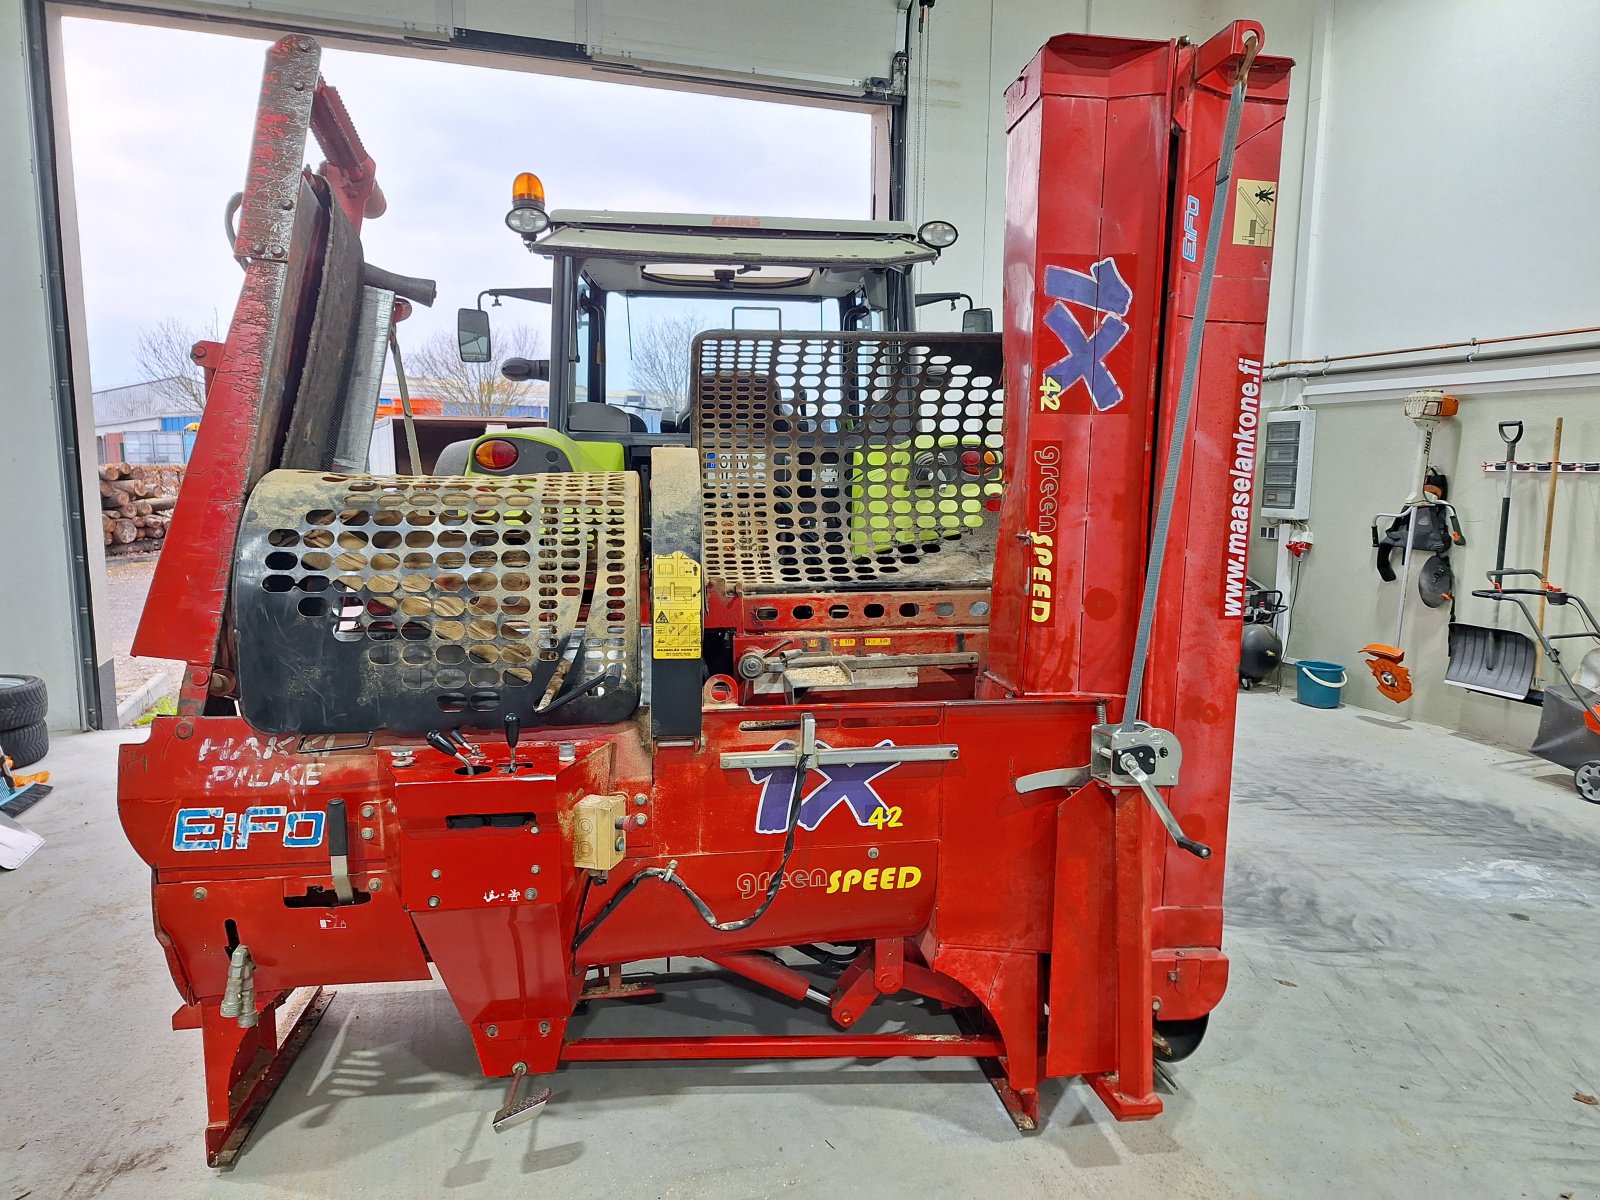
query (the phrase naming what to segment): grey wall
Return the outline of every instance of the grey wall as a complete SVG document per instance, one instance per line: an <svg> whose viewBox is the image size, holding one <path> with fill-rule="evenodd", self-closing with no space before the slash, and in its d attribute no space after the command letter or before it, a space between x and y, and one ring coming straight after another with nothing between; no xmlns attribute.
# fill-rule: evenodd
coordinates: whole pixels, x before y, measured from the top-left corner
<svg viewBox="0 0 1600 1200"><path fill-rule="evenodd" d="M5 514L0 541L0 671L39 675L51 693L50 723L55 729L81 728L88 718L81 682L85 671L97 675L102 667L92 645L79 642L75 617L88 598L72 581L101 573L101 546L97 537L84 554L73 554L66 535L68 514L82 503L83 476L72 476L60 448L64 439L57 407L56 380L70 374L74 363L52 354L52 326L46 306L47 273L55 267L45 252L45 222L52 215L41 210L35 177L41 166L36 153L24 10L19 0L0 0L0 216L7 234L0 241L0 317L5 333L6 387L0 395L0 512ZM77 365L83 369L83 419L76 423L90 450L85 470L92 471L93 458L86 369L79 354ZM76 261L76 243L69 230L64 251L69 264Z"/></svg>
<svg viewBox="0 0 1600 1200"><path fill-rule="evenodd" d="M1508 5L1489 0L1327 0L1318 7L1319 37L1307 155L1306 217L1286 349L1297 358L1600 324L1594 280L1600 273L1600 242L1592 234L1594 196L1600 193L1600 144L1592 135L1593 64L1600 51L1600 6L1543 0ZM1440 430L1433 458L1449 475L1470 544L1453 555L1459 593L1483 585L1482 572L1492 566L1500 481L1482 473L1482 461L1502 456L1496 423L1520 418L1528 430L1518 456L1548 459L1554 417L1565 416L1564 458L1600 460L1600 351L1405 370L1390 368L1278 387L1281 403L1302 399L1319 410L1311 528L1317 541L1302 568L1289 654L1344 662L1352 667L1348 700L1392 715L1416 717L1515 745L1527 745L1537 710L1444 686L1447 615L1411 599L1404 642L1416 695L1401 709L1377 693L1358 652L1365 643L1392 640L1399 584L1381 584L1373 568L1368 524L1374 512L1394 509L1407 492L1417 435L1400 411L1400 398L1413 387L1441 386L1461 397L1461 415ZM1600 597L1600 562L1595 553L1600 477L1561 479L1550 574L1568 589ZM1545 482L1515 478L1509 560L1537 567L1543 540ZM1490 601L1461 600L1461 619L1488 621ZM1562 628L1565 613L1552 609L1551 628Z"/></svg>

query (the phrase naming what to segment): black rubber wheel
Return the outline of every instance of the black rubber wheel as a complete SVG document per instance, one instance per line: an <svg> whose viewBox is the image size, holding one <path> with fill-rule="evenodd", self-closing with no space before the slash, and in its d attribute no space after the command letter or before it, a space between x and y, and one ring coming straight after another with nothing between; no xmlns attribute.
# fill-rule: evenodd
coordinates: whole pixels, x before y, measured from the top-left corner
<svg viewBox="0 0 1600 1200"><path fill-rule="evenodd" d="M1600 760L1593 760L1582 764L1574 770L1574 782L1580 797L1591 803L1600 804Z"/></svg>
<svg viewBox="0 0 1600 1200"><path fill-rule="evenodd" d="M15 729L0 731L0 748L6 757L10 758L14 769L21 770L44 758L49 748L49 737L46 722L41 721Z"/></svg>
<svg viewBox="0 0 1600 1200"><path fill-rule="evenodd" d="M1177 1062L1189 1057L1199 1046L1205 1034L1209 1018L1209 1014L1197 1018L1178 1020L1154 1020L1154 1028L1157 1036L1155 1058L1163 1062Z"/></svg>
<svg viewBox="0 0 1600 1200"><path fill-rule="evenodd" d="M46 718L48 699L44 682L36 676L0 674L0 732L32 725Z"/></svg>

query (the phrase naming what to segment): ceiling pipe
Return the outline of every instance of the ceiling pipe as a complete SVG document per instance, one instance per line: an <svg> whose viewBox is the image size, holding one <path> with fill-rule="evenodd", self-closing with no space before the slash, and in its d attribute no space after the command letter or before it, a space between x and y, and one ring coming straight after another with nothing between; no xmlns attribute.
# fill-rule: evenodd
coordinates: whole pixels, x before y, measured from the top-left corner
<svg viewBox="0 0 1600 1200"><path fill-rule="evenodd" d="M1437 347L1421 347L1356 355L1331 356L1321 359L1285 361L1266 365L1262 379L1269 381L1292 379L1318 379L1329 376L1423 368L1454 364L1500 360L1552 354L1600 350L1600 337L1556 347L1518 347L1485 351L1478 348L1488 344L1569 335L1586 332L1600 332L1599 328L1591 330L1571 330L1554 333L1443 344ZM1450 355L1416 354L1412 351L1430 351L1468 346L1466 353ZM1383 362L1365 361L1373 358L1383 358Z"/></svg>

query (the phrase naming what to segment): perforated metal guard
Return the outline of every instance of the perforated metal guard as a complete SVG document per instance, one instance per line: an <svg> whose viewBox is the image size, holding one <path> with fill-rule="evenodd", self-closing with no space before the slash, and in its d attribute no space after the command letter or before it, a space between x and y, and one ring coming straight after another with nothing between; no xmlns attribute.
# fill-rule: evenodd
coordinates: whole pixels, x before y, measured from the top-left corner
<svg viewBox="0 0 1600 1200"><path fill-rule="evenodd" d="M694 340L693 426L701 459L704 494L704 552L707 577L725 591L764 592L923 587L989 587L1002 479L1002 365L1000 335L847 333L711 332Z"/></svg>
<svg viewBox="0 0 1600 1200"><path fill-rule="evenodd" d="M253 490L244 516L234 580L234 612L242 715L265 732L338 733L383 729L407 733L462 726L495 727L512 711L529 724L606 722L626 719L638 705L638 479L630 473L551 474L518 478L388 477L275 470ZM593 689L541 715L537 708L592 682Z"/></svg>

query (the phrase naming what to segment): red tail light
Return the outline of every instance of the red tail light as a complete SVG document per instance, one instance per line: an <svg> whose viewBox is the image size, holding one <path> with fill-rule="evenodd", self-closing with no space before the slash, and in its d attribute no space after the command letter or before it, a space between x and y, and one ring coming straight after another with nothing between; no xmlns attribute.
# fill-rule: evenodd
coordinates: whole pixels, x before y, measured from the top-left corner
<svg viewBox="0 0 1600 1200"><path fill-rule="evenodd" d="M511 466L517 461L518 453L517 448L513 442L503 439L492 439L478 443L474 450L474 458L479 467L491 470L502 470Z"/></svg>

